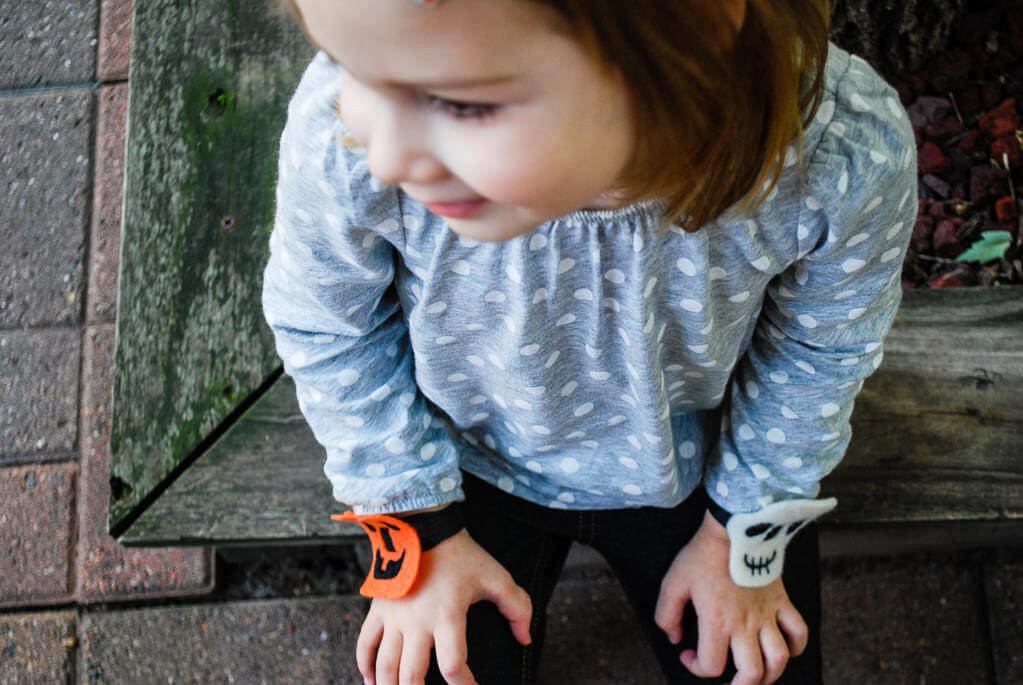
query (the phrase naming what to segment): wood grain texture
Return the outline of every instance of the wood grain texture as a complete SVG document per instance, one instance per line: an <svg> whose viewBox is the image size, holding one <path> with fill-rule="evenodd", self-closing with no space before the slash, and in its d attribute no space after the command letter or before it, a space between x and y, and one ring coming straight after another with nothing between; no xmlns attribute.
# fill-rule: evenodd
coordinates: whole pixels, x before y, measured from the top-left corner
<svg viewBox="0 0 1023 685"><path fill-rule="evenodd" d="M262 318L259 286L272 224L277 148L288 99L312 53L298 27L294 26L272 0L150 0L136 4L132 60L113 407L110 522L113 527L136 511L139 505L277 365L271 335Z"/></svg>
<svg viewBox="0 0 1023 685"><path fill-rule="evenodd" d="M825 522L832 526L922 522L990 522L994 525L1023 520L1023 401L1023 287L907 292L886 344L883 365L863 386L853 416L853 440L844 462L823 482L823 494L839 497L839 507ZM329 515L345 507L333 501L322 468L324 455L298 410L292 382L286 376L164 494L121 540L129 544L223 544L278 540L320 540L325 537L342 538L359 533L329 521Z"/></svg>

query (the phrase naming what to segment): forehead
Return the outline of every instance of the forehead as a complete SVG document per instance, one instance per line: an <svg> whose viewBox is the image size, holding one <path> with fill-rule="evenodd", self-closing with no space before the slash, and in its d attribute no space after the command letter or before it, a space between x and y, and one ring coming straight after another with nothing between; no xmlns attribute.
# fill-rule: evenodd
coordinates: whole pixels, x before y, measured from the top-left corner
<svg viewBox="0 0 1023 685"><path fill-rule="evenodd" d="M496 71L525 71L540 65L569 42L566 35L556 30L557 18L552 10L524 0L440 0L428 6L420 6L409 0L296 0L308 33L316 44L361 80L369 82L399 82L416 83L478 78Z"/></svg>

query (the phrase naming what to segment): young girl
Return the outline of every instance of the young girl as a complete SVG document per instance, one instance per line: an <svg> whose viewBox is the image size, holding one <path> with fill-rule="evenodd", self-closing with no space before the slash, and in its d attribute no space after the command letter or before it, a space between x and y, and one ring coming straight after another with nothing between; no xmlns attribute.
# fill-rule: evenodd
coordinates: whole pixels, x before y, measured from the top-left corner
<svg viewBox="0 0 1023 685"><path fill-rule="evenodd" d="M337 497L358 515L387 514L419 531L423 551L414 584L403 596L374 598L358 639L356 661L367 683L533 681L549 598L572 540L598 548L622 582L669 681L755 683L820 681L818 558L812 520L835 504L814 497L847 448L854 396L881 360L881 345L900 300L900 267L917 208L914 134L896 94L866 63L828 44L825 0L292 0L293 8L319 52L295 92L281 144L277 215L264 282L265 312L305 416L328 454L325 469ZM379 558L373 577L385 582L404 560Z"/></svg>

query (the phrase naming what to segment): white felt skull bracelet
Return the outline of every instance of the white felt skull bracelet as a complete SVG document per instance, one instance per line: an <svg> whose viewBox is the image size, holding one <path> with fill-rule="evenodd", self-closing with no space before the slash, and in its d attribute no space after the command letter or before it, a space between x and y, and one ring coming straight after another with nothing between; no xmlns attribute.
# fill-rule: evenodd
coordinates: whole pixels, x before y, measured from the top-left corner
<svg viewBox="0 0 1023 685"><path fill-rule="evenodd" d="M728 519L727 528L730 541L730 574L735 584L746 587L760 587L770 583L781 575L787 545L797 532L813 520L833 509L837 503L836 498L789 500L773 503L756 512L734 514Z"/></svg>

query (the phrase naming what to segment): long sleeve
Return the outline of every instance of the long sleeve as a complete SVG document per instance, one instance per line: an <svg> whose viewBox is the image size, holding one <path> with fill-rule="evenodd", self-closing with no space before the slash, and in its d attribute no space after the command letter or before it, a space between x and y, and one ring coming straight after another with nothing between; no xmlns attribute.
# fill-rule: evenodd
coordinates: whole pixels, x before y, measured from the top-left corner
<svg viewBox="0 0 1023 685"><path fill-rule="evenodd" d="M326 452L325 472L332 484L334 496L362 514L403 511L433 506L462 498L457 457L449 436L417 388L406 322L394 286L396 255L394 245L402 240L401 215L396 190L372 182L363 155L339 143L345 131L333 110L338 75L320 55L310 66L292 101L281 142L275 223L270 240L271 254L263 276L263 307L286 372L294 378L301 411Z"/></svg>
<svg viewBox="0 0 1023 685"><path fill-rule="evenodd" d="M732 514L764 511L770 524L769 505L789 500L815 498L820 480L840 462L850 441L850 414L863 381L881 364L883 339L892 325L901 296L901 267L916 213L915 147L911 127L894 91L878 79L857 78L871 71L864 61L854 58L834 100L825 100L817 120L828 119L827 126L807 165L807 193L800 199L793 230L798 233L798 258L769 283L750 346L738 364L723 412L720 442L708 461L704 482L711 499ZM743 518L743 525L762 534L771 529L753 525L755 518Z"/></svg>

